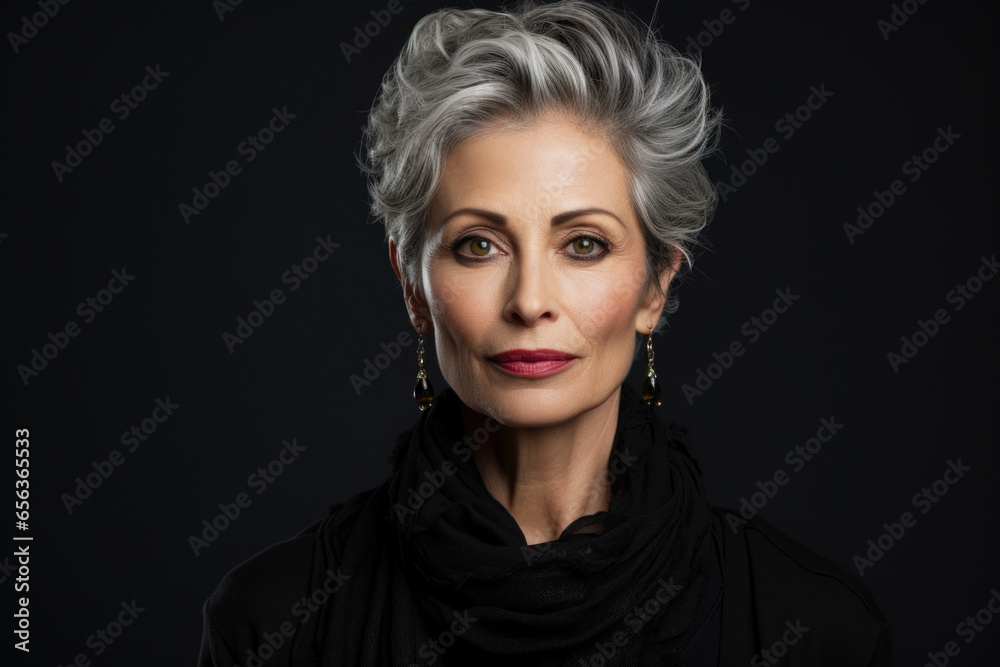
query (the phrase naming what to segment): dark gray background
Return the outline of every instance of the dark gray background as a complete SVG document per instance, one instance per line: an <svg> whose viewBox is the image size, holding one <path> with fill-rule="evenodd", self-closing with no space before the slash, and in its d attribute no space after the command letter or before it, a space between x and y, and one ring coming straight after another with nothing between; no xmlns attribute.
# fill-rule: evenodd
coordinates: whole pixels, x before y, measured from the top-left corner
<svg viewBox="0 0 1000 667"><path fill-rule="evenodd" d="M446 3L413 0L348 64L339 48L386 3L244 2L222 15L207 1L161 5L70 2L15 53L7 37L4 82L4 158L10 168L0 240L4 290L4 436L12 449L15 427L31 431L31 653L10 664L68 664L81 652L100 664L194 664L200 640L202 602L230 567L321 517L326 505L381 482L394 437L419 417L411 393L417 361L412 344L358 395L348 379L410 326L379 225L369 224L365 184L353 160L365 116L383 74L420 16ZM957 311L945 296L999 250L995 206L994 17L957 3L927 2L885 40L876 23L894 12L890 3L765 3L754 0L743 10L731 2L662 3L657 20L666 39L681 48L729 8L735 17L704 50L704 72L729 125L719 154L707 164L716 182L772 136L781 148L720 207L668 331L654 342L666 399L660 413L688 425L713 504L735 507L780 469L791 477L760 513L788 534L847 568L904 511L916 512L917 522L862 578L892 623L897 664L919 664L950 640L962 647L953 664L982 665L1000 654L1000 622L988 626L967 644L955 625L984 606L1000 579L997 563L997 279ZM240 159L244 170L187 226L177 208L231 159ZM221 337L276 287L288 298L232 355ZM187 540L240 492L250 492L252 504L196 558ZM50 165L107 116L116 127L60 184ZM61 498L116 448L125 462L70 516ZM16 369L72 319L82 330L26 387ZM842 227L898 178L906 192L852 245ZM941 307L952 319L896 373L886 357ZM747 349L705 394L687 402L681 389L737 339ZM266 125L275 106L297 116L249 165L237 153L237 144ZM920 515L910 500L957 459L972 469L928 512ZM86 639L133 599L146 611L99 657ZM784 454L814 435L824 416L845 426L805 467L794 473ZM328 235L341 246L293 293L280 277ZM294 438L306 451L258 496L246 480ZM901 171L903 163L932 144L940 126L961 136L916 183ZM133 453L118 438L168 396L179 408ZM77 303L98 293L121 266L136 278L89 324L76 313ZM141 81L149 65L170 73L124 121L109 104ZM800 299L752 344L740 328L769 306L780 287ZM774 126L822 85L834 95L787 139ZM21 0L5 5L0 27L15 32L39 5ZM445 387L430 349L431 378L437 391ZM627 3L648 22L653 2ZM16 598L6 569L0 577L8 601ZM641 362L630 382L641 387Z"/></svg>

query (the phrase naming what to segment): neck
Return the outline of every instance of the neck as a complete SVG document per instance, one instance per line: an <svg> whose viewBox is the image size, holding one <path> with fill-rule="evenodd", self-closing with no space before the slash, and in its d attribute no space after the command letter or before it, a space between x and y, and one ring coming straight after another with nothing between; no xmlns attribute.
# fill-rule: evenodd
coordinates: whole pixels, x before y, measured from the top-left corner
<svg viewBox="0 0 1000 667"><path fill-rule="evenodd" d="M620 400L620 387L604 403L564 422L544 426L521 428L501 426L474 453L474 459L488 491L508 510L519 526L528 545L556 540L571 522L582 516L608 510L612 496L607 470L617 424ZM484 424L486 417L462 404L463 419L466 432L471 433Z"/></svg>

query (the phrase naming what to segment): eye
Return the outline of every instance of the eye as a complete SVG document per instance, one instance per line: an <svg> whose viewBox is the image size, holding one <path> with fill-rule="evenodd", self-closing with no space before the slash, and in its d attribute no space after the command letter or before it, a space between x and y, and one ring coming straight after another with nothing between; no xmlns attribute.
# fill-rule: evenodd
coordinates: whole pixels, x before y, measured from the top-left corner
<svg viewBox="0 0 1000 667"><path fill-rule="evenodd" d="M484 258L490 256L490 251L493 247L493 243L490 240L483 237L471 236L467 236L456 242L453 249L461 256L463 256L462 250L467 250L472 256ZM465 257L471 256L466 254Z"/></svg>
<svg viewBox="0 0 1000 667"><path fill-rule="evenodd" d="M566 246L573 249L567 254L576 261L597 261L611 249L609 244L593 236L587 235L579 235L568 242ZM458 240L452 248L458 257L468 259L477 258L486 259L492 256L491 250L496 249L493 241L483 237L470 235Z"/></svg>
<svg viewBox="0 0 1000 667"><path fill-rule="evenodd" d="M482 238L472 238L469 246L472 253L477 256L487 256L492 245L489 240Z"/></svg>
<svg viewBox="0 0 1000 667"><path fill-rule="evenodd" d="M569 255L587 260L596 259L604 255L608 250L608 244L592 236L582 235L574 238L567 245L574 250Z"/></svg>

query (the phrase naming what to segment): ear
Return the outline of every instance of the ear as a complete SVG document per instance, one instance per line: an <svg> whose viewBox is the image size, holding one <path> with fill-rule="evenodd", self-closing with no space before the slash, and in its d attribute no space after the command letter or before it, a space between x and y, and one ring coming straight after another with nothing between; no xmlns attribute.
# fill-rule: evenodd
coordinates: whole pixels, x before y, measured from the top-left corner
<svg viewBox="0 0 1000 667"><path fill-rule="evenodd" d="M671 264L660 273L659 282L662 293L658 293L654 288L650 286L636 315L635 323L636 331L647 336L659 320L665 305L670 284L679 271L683 255L677 248L670 248Z"/></svg>
<svg viewBox="0 0 1000 667"><path fill-rule="evenodd" d="M403 288L405 304L412 323L417 331L424 334L433 333L433 323L427 303L419 287L409 282L402 270L398 256L398 248L393 237L389 237L389 256L391 265L396 276L400 281Z"/></svg>

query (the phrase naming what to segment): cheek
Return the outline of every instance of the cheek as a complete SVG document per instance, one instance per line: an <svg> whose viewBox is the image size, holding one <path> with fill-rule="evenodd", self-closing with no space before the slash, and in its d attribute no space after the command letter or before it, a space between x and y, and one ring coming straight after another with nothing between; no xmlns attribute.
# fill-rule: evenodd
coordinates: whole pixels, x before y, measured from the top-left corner
<svg viewBox="0 0 1000 667"><path fill-rule="evenodd" d="M457 346L473 346L481 337L481 333L494 323L490 315L496 312L495 296L496 286L488 281L483 281L468 272L457 272L444 267L437 267L428 272L428 284L430 288L428 296L429 306L437 334L451 340L450 345Z"/></svg>
<svg viewBox="0 0 1000 667"><path fill-rule="evenodd" d="M634 319L640 297L637 285L625 275L617 273L613 275L599 277L589 280L577 280L570 284L567 294L570 296L564 304L582 335L587 338L598 342L619 336L628 337L630 346L634 327Z"/></svg>
<svg viewBox="0 0 1000 667"><path fill-rule="evenodd" d="M628 264L615 274L614 279L605 296L608 304L626 304L633 313L639 308L642 297L646 288L646 276L644 259L634 256L629 258Z"/></svg>

